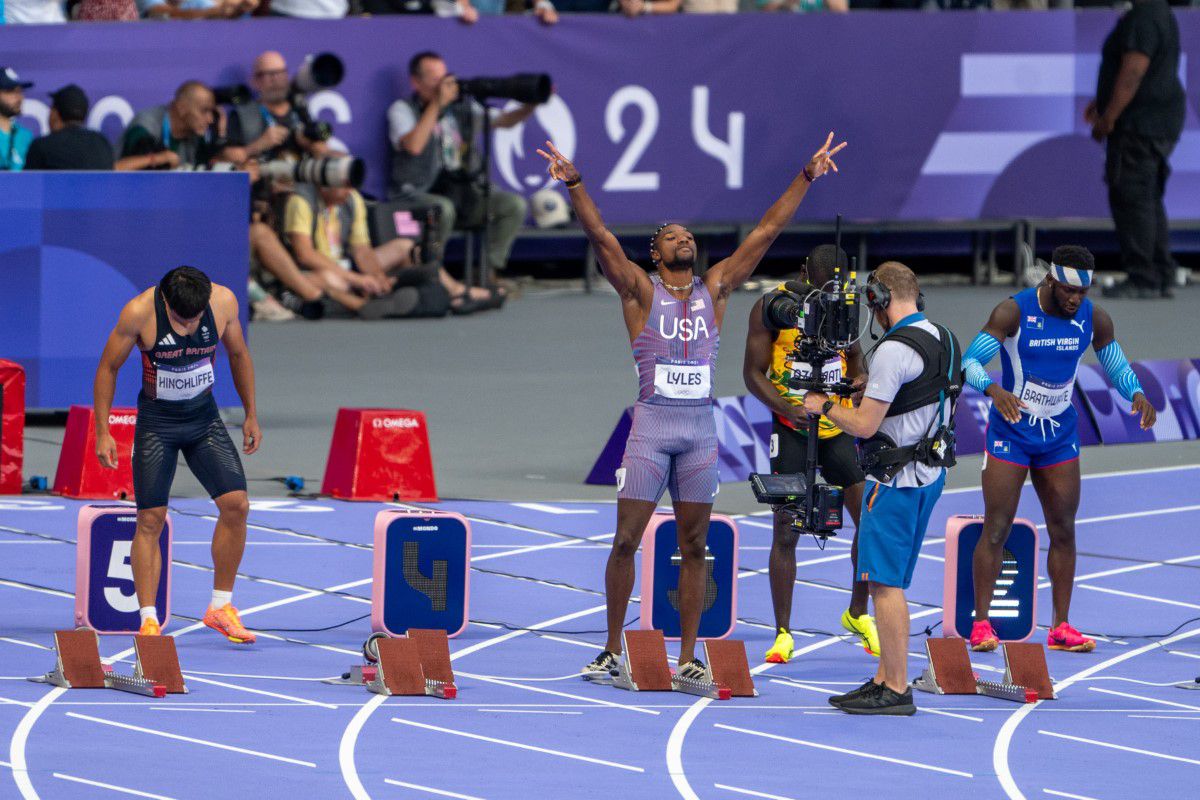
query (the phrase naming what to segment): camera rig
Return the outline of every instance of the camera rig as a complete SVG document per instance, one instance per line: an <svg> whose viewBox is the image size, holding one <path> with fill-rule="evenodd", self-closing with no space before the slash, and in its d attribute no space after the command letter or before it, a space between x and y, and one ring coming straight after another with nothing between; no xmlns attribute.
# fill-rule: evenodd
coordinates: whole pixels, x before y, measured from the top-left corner
<svg viewBox="0 0 1200 800"><path fill-rule="evenodd" d="M860 331L860 304L856 267L852 260L845 271L840 258L840 215L837 220L835 262L832 280L820 287L790 282L763 299L763 323L769 329L777 331L794 329L800 332L790 359L793 366L788 382L789 389L821 393L833 398L849 398L856 390L846 376L827 382L823 367L857 342ZM757 501L786 516L794 528L822 539L835 535L842 524L843 488L817 481L818 445L820 416L809 416L806 424L807 442L804 472L789 474L750 474L750 482Z"/></svg>

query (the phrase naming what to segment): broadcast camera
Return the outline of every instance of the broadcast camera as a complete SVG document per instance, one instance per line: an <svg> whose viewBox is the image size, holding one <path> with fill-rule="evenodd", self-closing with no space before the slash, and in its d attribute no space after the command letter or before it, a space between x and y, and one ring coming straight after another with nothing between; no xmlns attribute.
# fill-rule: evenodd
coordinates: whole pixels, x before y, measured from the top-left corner
<svg viewBox="0 0 1200 800"><path fill-rule="evenodd" d="M763 325L772 331L797 330L796 348L788 359L794 364L788 383L791 390L815 391L831 397L849 397L856 391L848 378L827 382L823 367L857 342L860 332L860 294L856 281L856 268L853 262L845 272L840 259L835 259L833 279L821 287L792 281L763 298ZM807 446L805 472L785 475L751 474L750 481L757 501L787 515L795 528L820 538L831 536L841 527L843 488L817 481L817 450L820 417L809 416L807 426ZM837 237L840 245L840 216Z"/></svg>
<svg viewBox="0 0 1200 800"><path fill-rule="evenodd" d="M471 96L480 101L492 98L514 100L522 103L535 104L545 103L552 95L552 80L548 74L517 74L509 77L482 77L458 80L459 89L462 94Z"/></svg>

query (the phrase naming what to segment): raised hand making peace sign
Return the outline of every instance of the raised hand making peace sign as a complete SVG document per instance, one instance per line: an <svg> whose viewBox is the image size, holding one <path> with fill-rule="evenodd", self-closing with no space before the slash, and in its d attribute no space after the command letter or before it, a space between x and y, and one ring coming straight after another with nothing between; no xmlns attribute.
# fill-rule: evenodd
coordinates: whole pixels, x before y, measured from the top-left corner
<svg viewBox="0 0 1200 800"><path fill-rule="evenodd" d="M845 141L830 149L835 133L830 132L825 143L813 156L805 168L806 174L812 181L831 170L838 173L838 168L832 157L848 145Z"/></svg>
<svg viewBox="0 0 1200 800"><path fill-rule="evenodd" d="M554 178L562 181L567 184L573 184L581 179L580 173L574 166L555 146L551 141L545 141L550 153L538 148L537 153L547 160L549 174Z"/></svg>

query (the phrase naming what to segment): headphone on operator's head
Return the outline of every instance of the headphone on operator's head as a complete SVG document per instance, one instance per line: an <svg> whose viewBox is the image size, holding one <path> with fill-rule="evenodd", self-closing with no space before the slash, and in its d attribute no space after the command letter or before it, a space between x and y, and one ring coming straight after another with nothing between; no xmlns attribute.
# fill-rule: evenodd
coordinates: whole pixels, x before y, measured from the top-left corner
<svg viewBox="0 0 1200 800"><path fill-rule="evenodd" d="M876 278L876 272L872 271L862 289L863 298L868 307L874 311L885 311L889 306L892 299L892 295L889 288ZM918 290L916 301L917 311L922 312L925 308L925 298L922 290Z"/></svg>

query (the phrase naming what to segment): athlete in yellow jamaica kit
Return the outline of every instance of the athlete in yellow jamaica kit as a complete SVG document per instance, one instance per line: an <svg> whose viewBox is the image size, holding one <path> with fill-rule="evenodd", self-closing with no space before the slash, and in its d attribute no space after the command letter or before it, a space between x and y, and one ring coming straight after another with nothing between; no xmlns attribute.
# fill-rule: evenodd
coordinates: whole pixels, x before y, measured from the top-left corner
<svg viewBox="0 0 1200 800"><path fill-rule="evenodd" d="M793 365L791 358L798 330L773 331L764 325L761 298L751 311L743 371L746 387L774 413L770 451L772 473L793 473L805 470L807 412L803 408L804 391L789 389L788 381L796 367L807 370L807 365ZM769 578L778 637L764 658L767 662L785 663L791 658L794 644L789 628L796 567L795 551L799 533L785 516L776 512L769 564ZM857 575L857 531L865 477L858 465L854 441L823 415L819 422L818 465L823 478L830 484L844 487L844 502L856 527L851 549L852 575ZM857 580L853 583L850 606L842 615L842 627L859 637L866 651L878 657L879 645L874 619L867 614L868 584ZM842 270L848 270L847 254L832 245L820 245L808 255L798 281L821 287L832 279L836 257ZM856 343L850 350L829 361L823 368L825 382L836 382L845 374L855 379L863 375L862 353Z"/></svg>

